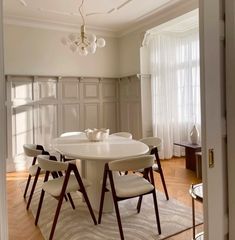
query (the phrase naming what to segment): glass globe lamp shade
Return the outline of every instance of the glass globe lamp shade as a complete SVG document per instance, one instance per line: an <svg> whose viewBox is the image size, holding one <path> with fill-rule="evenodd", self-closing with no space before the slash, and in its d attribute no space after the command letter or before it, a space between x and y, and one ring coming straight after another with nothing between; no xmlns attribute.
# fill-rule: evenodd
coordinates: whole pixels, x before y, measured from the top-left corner
<svg viewBox="0 0 235 240"><path fill-rule="evenodd" d="M78 51L79 55L83 56L87 56L88 52L87 48L83 46L80 46L78 49Z"/></svg>
<svg viewBox="0 0 235 240"><path fill-rule="evenodd" d="M103 38L99 38L98 40L97 38L97 47L101 48L105 46L106 43L104 39Z"/></svg>
<svg viewBox="0 0 235 240"><path fill-rule="evenodd" d="M93 34L87 34L87 40L91 43L95 42L96 40L96 36Z"/></svg>
<svg viewBox="0 0 235 240"><path fill-rule="evenodd" d="M94 54L96 51L96 43L95 42L91 43L88 47L87 45L87 49L88 53Z"/></svg>

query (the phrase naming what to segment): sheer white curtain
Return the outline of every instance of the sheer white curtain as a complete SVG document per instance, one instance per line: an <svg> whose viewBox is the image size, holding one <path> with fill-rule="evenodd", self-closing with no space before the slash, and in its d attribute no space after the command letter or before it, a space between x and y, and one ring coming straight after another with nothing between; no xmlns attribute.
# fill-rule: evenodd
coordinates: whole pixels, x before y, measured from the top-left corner
<svg viewBox="0 0 235 240"><path fill-rule="evenodd" d="M200 84L199 61L199 40L198 29L182 34L166 33L153 34L149 36L149 41L148 45L150 60L150 69L152 81L152 99L153 131L154 135L162 138L163 142L162 150L159 157L168 159L174 155L177 156L181 156L180 148L173 145L174 142L189 141L189 134L194 124L198 127L200 133L200 121L201 117L200 104Z"/></svg>

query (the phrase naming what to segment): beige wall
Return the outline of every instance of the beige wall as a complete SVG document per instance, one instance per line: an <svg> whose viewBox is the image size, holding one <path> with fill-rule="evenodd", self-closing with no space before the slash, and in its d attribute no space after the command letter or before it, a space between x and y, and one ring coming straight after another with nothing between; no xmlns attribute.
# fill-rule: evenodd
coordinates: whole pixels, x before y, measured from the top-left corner
<svg viewBox="0 0 235 240"><path fill-rule="evenodd" d="M131 33L120 38L119 41L119 49L120 53L119 58L119 72L121 76L125 76L132 75L139 73L140 73L140 49L144 35L144 33L140 32L134 32L136 33Z"/></svg>
<svg viewBox="0 0 235 240"><path fill-rule="evenodd" d="M77 54L72 52L59 41L64 36L68 35L68 32L63 32L52 30L11 25L5 25L5 42L4 46L5 54L5 74L47 75L78 76L88 76L113 77L126 76L140 73L140 49L144 34L139 32L131 33L119 38L105 37L106 43L106 47L102 49L97 49L97 52L93 55L82 57Z"/></svg>
<svg viewBox="0 0 235 240"><path fill-rule="evenodd" d="M97 49L97 52L93 55L82 57L77 54L72 52L59 41L64 36L68 35L68 32L62 32L58 31L27 27L9 25L5 25L5 44L4 48L5 52L5 73L8 74L57 75L78 76L119 77L118 60L118 39L105 37L106 41L106 47L102 49Z"/></svg>

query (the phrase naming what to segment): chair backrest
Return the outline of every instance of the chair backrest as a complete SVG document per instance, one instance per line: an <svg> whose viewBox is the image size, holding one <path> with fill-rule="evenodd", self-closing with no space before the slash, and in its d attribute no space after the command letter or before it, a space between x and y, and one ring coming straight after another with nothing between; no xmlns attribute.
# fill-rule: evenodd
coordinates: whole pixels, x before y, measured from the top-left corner
<svg viewBox="0 0 235 240"><path fill-rule="evenodd" d="M31 144L24 144L23 146L25 155L31 157L37 157L39 155L43 154L44 150L42 146L41 145Z"/></svg>
<svg viewBox="0 0 235 240"><path fill-rule="evenodd" d="M69 162L61 162L55 161L56 157L52 156L44 155L40 155L36 157L40 168L46 171L52 172L55 171L55 172L62 171L66 171L69 165ZM76 163L76 161L70 161L70 163Z"/></svg>
<svg viewBox="0 0 235 240"><path fill-rule="evenodd" d="M132 139L132 134L128 132L119 132L111 134L112 135L118 136L130 139Z"/></svg>
<svg viewBox="0 0 235 240"><path fill-rule="evenodd" d="M160 138L156 137L145 137L147 138L143 138L138 141L140 141L144 143L150 147L150 148L157 147L158 151L162 150L161 149L162 141Z"/></svg>
<svg viewBox="0 0 235 240"><path fill-rule="evenodd" d="M65 132L61 134L60 137L66 137L77 136L85 133L82 132Z"/></svg>
<svg viewBox="0 0 235 240"><path fill-rule="evenodd" d="M147 168L151 167L154 163L154 157L151 155L144 155L142 156L134 157L117 160L112 161L108 163L109 169L112 171L132 171Z"/></svg>

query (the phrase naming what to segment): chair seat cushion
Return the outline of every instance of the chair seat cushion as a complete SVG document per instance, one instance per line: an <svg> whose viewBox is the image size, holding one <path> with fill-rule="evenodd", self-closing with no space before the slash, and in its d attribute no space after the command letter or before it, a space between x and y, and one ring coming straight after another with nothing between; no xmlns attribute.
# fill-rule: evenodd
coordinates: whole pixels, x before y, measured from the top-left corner
<svg viewBox="0 0 235 240"><path fill-rule="evenodd" d="M47 181L48 182L43 183L42 187L44 191L55 197L61 196L60 195L65 177L63 177L65 176L61 177ZM69 181L66 189L66 193L75 192L79 190L80 188L80 187L76 178L75 175L70 175ZM87 180L83 179L82 180L84 187L88 187L90 185Z"/></svg>
<svg viewBox="0 0 235 240"><path fill-rule="evenodd" d="M35 176L38 168L38 164L37 164L30 166L30 167L28 171L31 176ZM45 171L41 169L40 174L44 174L45 172Z"/></svg>
<svg viewBox="0 0 235 240"><path fill-rule="evenodd" d="M130 175L120 176L115 176L114 179L114 183L117 197L124 198L133 197L150 192L154 189L154 186L152 184L142 177L135 174L128 174ZM111 187L109 183L106 186L109 191L111 191Z"/></svg>

